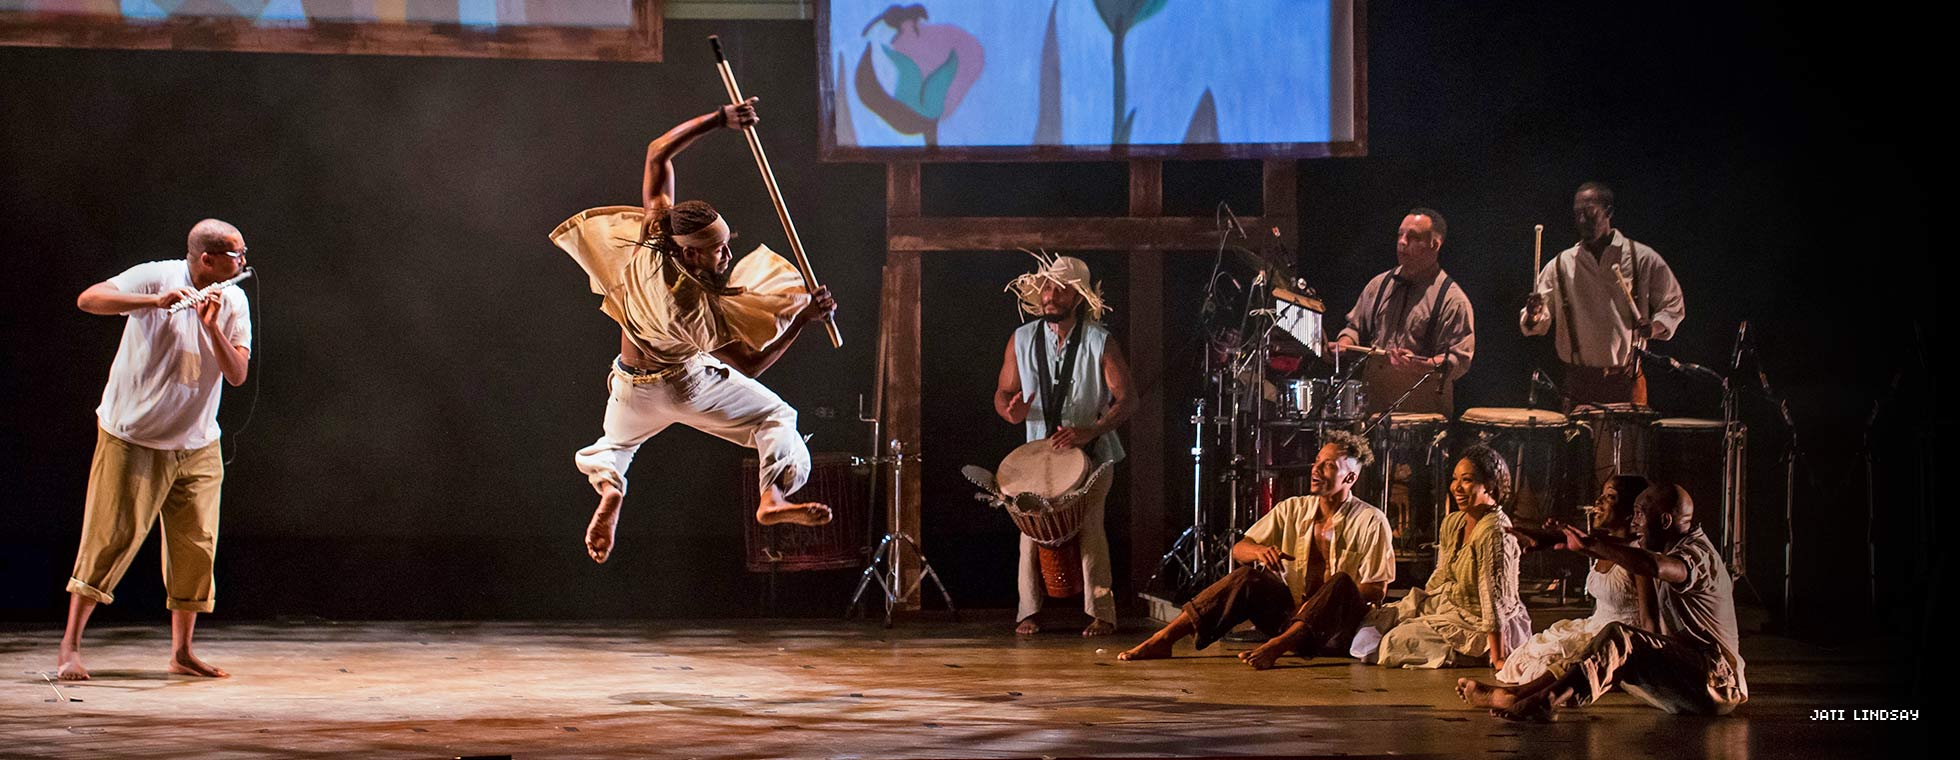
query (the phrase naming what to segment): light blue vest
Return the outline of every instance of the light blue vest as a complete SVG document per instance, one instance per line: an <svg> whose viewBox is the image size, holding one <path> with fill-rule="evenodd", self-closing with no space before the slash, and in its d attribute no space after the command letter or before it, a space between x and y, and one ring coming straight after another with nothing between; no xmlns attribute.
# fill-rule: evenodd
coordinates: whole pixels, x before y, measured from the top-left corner
<svg viewBox="0 0 1960 760"><path fill-rule="evenodd" d="M1080 322L1075 329L1083 331L1069 394L1063 405L1062 424L1071 427L1090 427L1111 405L1113 400L1104 379L1103 358L1110 332L1098 322ZM1065 350L1056 348L1045 320L1035 319L1018 328L1013 335L1016 363L1024 396L1030 399L1031 406L1025 424L1027 441L1039 440L1049 436L1036 364L1036 340L1048 340L1049 375L1052 381L1058 381ZM1100 437L1088 451L1097 463L1122 461L1125 453L1116 432L1112 431Z"/></svg>

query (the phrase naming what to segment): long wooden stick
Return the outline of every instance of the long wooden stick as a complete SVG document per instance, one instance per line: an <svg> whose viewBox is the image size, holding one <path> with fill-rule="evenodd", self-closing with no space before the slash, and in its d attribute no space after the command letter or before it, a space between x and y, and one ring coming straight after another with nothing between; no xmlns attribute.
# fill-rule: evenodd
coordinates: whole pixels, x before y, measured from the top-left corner
<svg viewBox="0 0 1960 760"><path fill-rule="evenodd" d="M785 233L796 265L808 290L814 293L819 285L788 210L755 128L751 126L742 130ZM732 105L738 105L745 101L724 54L718 36L709 35L720 75ZM832 317L827 316L823 322L833 347L842 347L842 337Z"/></svg>
<svg viewBox="0 0 1960 760"><path fill-rule="evenodd" d="M1536 286L1536 279L1541 269L1542 236L1544 228L1542 224L1534 225L1534 262L1532 270L1532 288L1535 292Z"/></svg>

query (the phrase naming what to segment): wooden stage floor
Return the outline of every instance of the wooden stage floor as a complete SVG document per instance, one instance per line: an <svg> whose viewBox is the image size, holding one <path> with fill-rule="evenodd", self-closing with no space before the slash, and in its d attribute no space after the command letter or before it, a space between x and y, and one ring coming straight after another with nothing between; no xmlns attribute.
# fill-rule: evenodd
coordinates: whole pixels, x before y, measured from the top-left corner
<svg viewBox="0 0 1960 760"><path fill-rule="evenodd" d="M1334 659L1286 660L1277 670L1255 674L1233 657L1249 645L1224 642L1197 656L1181 644L1177 660L1121 663L1113 655L1147 633L1139 623L1106 640L1082 640L1072 628L1017 641L1005 612L962 623L910 621L890 630L872 624L821 620L668 621L651 623L206 623L200 630L200 654L235 675L220 681L166 676L167 625L92 630L85 654L96 679L60 688L64 702L39 674L52 670L59 630L54 626L0 629L7 688L0 690L0 756L117 758L344 757L877 757L1210 756L1781 757L1924 756L1927 738L1924 722L1814 721L1812 709L1914 708L1907 664L1848 655L1773 637L1744 638L1753 699L1730 718L1669 717L1619 693L1550 725L1511 725L1458 704L1450 688L1455 678L1489 671L1402 671Z"/></svg>

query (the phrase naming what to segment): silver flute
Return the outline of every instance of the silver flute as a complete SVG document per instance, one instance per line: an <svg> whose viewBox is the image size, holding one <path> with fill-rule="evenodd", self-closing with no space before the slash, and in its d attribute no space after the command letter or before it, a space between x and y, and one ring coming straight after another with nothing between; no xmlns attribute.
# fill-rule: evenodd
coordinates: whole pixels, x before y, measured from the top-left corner
<svg viewBox="0 0 1960 760"><path fill-rule="evenodd" d="M246 268L232 278L210 285L198 291L194 296L179 301L166 308L166 314L174 314L191 307L200 304L215 294L252 276L254 269Z"/></svg>

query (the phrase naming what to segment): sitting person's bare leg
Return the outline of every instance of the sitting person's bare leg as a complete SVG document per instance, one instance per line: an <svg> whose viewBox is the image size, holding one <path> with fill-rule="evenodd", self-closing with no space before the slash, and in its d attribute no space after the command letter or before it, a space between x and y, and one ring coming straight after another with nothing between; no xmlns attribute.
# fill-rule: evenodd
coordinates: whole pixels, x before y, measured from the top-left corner
<svg viewBox="0 0 1960 760"><path fill-rule="evenodd" d="M781 488L772 484L763 490L755 519L762 525L785 523L809 526L819 526L829 523L832 518L831 508L818 502L796 503L790 502Z"/></svg>
<svg viewBox="0 0 1960 760"><path fill-rule="evenodd" d="M197 613L191 611L171 610L172 652L168 672L173 674L217 678L228 677L228 673L199 659L192 653L191 644Z"/></svg>
<svg viewBox="0 0 1960 760"><path fill-rule="evenodd" d="M1081 635L1086 638L1103 636L1115 633L1117 629L1115 623L1097 618L1092 618L1090 624L1084 628Z"/></svg>
<svg viewBox="0 0 1960 760"><path fill-rule="evenodd" d="M1543 688L1528 691L1523 686L1514 694L1511 704L1506 707L1492 707L1490 712L1498 717L1513 721L1548 722L1555 720L1558 705L1567 701L1572 695L1571 690L1560 686L1558 682L1548 678L1540 679L1547 682Z"/></svg>
<svg viewBox="0 0 1960 760"><path fill-rule="evenodd" d="M1174 643L1197 632L1197 619L1188 611L1183 611L1173 621L1138 645L1117 655L1119 660L1132 661L1171 658Z"/></svg>
<svg viewBox="0 0 1960 760"><path fill-rule="evenodd" d="M600 486L600 500L589 525L585 541L589 556L596 562L602 563L606 562L614 545L615 531L623 498L623 492L613 483L606 483Z"/></svg>
<svg viewBox="0 0 1960 760"><path fill-rule="evenodd" d="M95 600L71 593L71 600L66 627L58 655L58 679L70 681L87 680L90 676L82 663L79 651L82 635L90 615L97 604Z"/></svg>
<svg viewBox="0 0 1960 760"><path fill-rule="evenodd" d="M1529 683L1513 686L1497 683L1488 683L1469 678L1459 678L1456 682L1456 693L1463 702L1474 707L1502 710L1510 708L1516 701L1520 694L1531 693L1544 689L1552 679L1551 674L1545 674Z"/></svg>
<svg viewBox="0 0 1960 760"><path fill-rule="evenodd" d="M1272 668L1279 657L1298 648L1302 657L1310 659L1315 652L1305 650L1301 645L1310 637L1309 629L1304 622L1295 620L1281 634L1270 639L1251 650L1241 653L1238 658L1258 671ZM1313 650L1318 650L1319 645L1314 643Z"/></svg>

